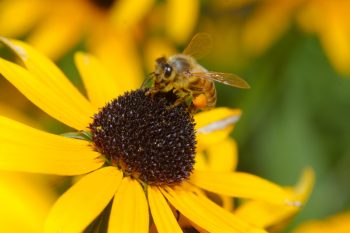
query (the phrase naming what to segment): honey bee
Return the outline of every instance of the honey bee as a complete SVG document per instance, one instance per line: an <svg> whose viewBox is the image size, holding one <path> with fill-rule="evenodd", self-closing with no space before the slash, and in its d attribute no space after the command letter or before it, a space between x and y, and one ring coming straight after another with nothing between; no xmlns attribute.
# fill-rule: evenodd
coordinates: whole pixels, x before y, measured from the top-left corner
<svg viewBox="0 0 350 233"><path fill-rule="evenodd" d="M217 96L214 80L215 81L231 86L245 89L250 88L249 84L235 74L219 72L207 71L204 67L197 63L196 59L202 57L210 51L212 43L211 35L204 33L197 33L192 39L181 55L180 53L169 57L161 57L156 60L156 64L155 71L151 75L149 79L152 82L151 87L146 94L149 95L153 95L159 92L173 92L177 97L174 106L184 103L186 103L190 112L193 113L199 110L207 110L216 106Z"/></svg>

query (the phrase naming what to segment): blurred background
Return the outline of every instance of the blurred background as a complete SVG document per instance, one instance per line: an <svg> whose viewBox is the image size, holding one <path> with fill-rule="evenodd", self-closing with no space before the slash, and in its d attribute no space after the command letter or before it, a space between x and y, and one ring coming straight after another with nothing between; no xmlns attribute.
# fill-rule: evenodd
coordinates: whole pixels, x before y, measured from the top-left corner
<svg viewBox="0 0 350 233"><path fill-rule="evenodd" d="M283 185L294 185L305 167L312 167L316 173L316 183L310 199L299 215L294 219L285 232L289 231L302 222L311 219L321 219L350 209L350 36L350 18L348 14L350 1L340 0L153 0L138 1L134 0L78 0L74 1L36 0L0 0L0 35L25 40L52 58L79 89L85 92L74 62L74 52L86 51L95 55L130 89L139 87L144 79L152 70L157 57L181 52L194 34L207 31L213 38L213 51L199 62L209 70L235 73L248 81L252 88L248 90L241 90L218 84L218 105L242 109L243 115L232 135L237 141L239 148L239 170L253 173ZM70 130L48 116L28 101L4 79L0 79L0 114L54 133L62 133ZM2 57L8 53L2 47Z"/></svg>

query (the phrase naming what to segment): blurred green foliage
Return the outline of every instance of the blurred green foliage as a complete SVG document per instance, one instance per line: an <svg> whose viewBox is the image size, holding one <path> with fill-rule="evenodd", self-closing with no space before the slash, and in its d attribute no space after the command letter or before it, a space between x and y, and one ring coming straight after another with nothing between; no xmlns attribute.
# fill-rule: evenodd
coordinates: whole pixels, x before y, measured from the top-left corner
<svg viewBox="0 0 350 233"><path fill-rule="evenodd" d="M242 118L233 134L239 145L240 170L248 170L281 184L290 185L295 184L304 167L311 166L316 170L316 183L312 196L296 222L307 219L316 218L322 218L340 211L346 210L350 205L350 143L350 79L338 76L329 64L317 39L313 37L307 37L296 30L292 30L266 54L252 62L241 72L241 76L247 79L253 88L248 91L232 91L229 87L219 86L219 104L234 107L240 106L244 112Z"/></svg>

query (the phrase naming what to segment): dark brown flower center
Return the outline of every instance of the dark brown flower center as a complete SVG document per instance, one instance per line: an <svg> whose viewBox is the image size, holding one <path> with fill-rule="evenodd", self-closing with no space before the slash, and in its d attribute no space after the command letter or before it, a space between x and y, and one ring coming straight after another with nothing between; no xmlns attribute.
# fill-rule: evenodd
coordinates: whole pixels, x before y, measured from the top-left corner
<svg viewBox="0 0 350 233"><path fill-rule="evenodd" d="M119 167L126 174L150 184L156 185L175 184L187 179L193 170L195 150L196 143L193 118L187 111L185 106L173 106L173 101L175 97L170 94L165 95L145 96L146 90L139 90L128 92L112 101L102 108L100 112L95 114L93 123L90 125L93 141L97 150L101 152L112 164Z"/></svg>

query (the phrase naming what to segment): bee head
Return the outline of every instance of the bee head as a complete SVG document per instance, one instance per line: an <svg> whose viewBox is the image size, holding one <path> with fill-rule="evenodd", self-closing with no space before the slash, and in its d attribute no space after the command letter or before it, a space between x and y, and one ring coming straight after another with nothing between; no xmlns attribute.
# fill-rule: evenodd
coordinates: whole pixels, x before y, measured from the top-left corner
<svg viewBox="0 0 350 233"><path fill-rule="evenodd" d="M155 72L156 76L157 76L162 79L166 80L170 80L172 76L173 77L174 77L173 73L174 71L173 67L170 65L165 57L161 57L156 60L156 68Z"/></svg>

